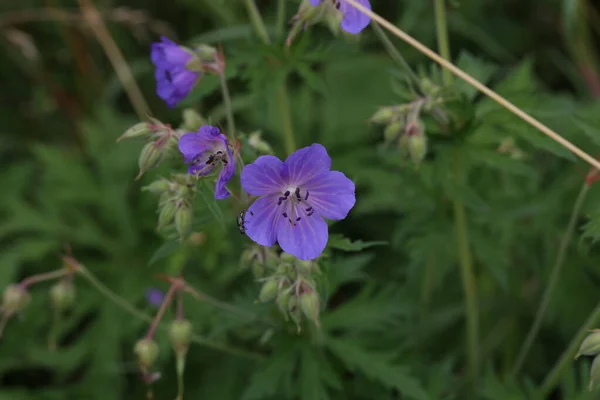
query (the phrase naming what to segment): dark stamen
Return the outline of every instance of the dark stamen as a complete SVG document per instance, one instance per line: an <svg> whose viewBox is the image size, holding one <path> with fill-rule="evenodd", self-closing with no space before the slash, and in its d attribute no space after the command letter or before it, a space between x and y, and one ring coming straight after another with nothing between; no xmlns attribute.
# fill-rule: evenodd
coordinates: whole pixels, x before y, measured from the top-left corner
<svg viewBox="0 0 600 400"><path fill-rule="evenodd" d="M307 190L306 193L304 200L306 201L307 200L309 196L309 192Z"/></svg>
<svg viewBox="0 0 600 400"><path fill-rule="evenodd" d="M289 196L290 192L289 190L284 193L285 198L287 198Z"/></svg>
<svg viewBox="0 0 600 400"><path fill-rule="evenodd" d="M309 207L305 209L307 210L305 211L310 212L313 208L312 207Z"/></svg>
<svg viewBox="0 0 600 400"><path fill-rule="evenodd" d="M254 216L254 213L251 211L249 211L252 216Z"/></svg>
<svg viewBox="0 0 600 400"><path fill-rule="evenodd" d="M283 215L282 216L286 218L288 217L287 213L285 212L281 214Z"/></svg>
<svg viewBox="0 0 600 400"><path fill-rule="evenodd" d="M297 222L301 220L301 217L297 217L296 219L296 223Z"/></svg>
<svg viewBox="0 0 600 400"><path fill-rule="evenodd" d="M293 226L295 225L291 219L288 219L289 223Z"/></svg>
<svg viewBox="0 0 600 400"><path fill-rule="evenodd" d="M308 214L307 212L307 216L312 216L314 214L314 210L311 210Z"/></svg>

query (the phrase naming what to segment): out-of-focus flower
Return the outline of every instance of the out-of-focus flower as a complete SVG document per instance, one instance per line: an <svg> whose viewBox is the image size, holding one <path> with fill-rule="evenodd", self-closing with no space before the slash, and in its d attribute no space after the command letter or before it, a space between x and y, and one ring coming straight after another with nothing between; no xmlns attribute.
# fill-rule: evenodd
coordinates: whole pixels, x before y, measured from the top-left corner
<svg viewBox="0 0 600 400"><path fill-rule="evenodd" d="M161 306L164 300L165 295L164 294L161 290L154 288L150 288L146 290L145 296L148 303L152 305L157 307Z"/></svg>
<svg viewBox="0 0 600 400"><path fill-rule="evenodd" d="M311 6L319 6L324 1L328 3L332 3L332 6L342 15L342 19L340 25L343 30L352 34L359 34L370 22L370 17L365 14L344 0L310 0ZM371 10L371 6L369 0L355 0L361 5Z"/></svg>

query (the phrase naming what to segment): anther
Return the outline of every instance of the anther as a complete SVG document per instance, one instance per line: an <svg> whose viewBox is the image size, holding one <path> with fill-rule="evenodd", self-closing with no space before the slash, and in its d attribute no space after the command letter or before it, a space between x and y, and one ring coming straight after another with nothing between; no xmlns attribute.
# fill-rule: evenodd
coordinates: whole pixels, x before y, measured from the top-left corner
<svg viewBox="0 0 600 400"><path fill-rule="evenodd" d="M289 190L284 193L285 198L286 198L290 195L290 191Z"/></svg>
<svg viewBox="0 0 600 400"><path fill-rule="evenodd" d="M307 190L306 193L304 200L306 201L307 200L309 196L309 192Z"/></svg>
<svg viewBox="0 0 600 400"><path fill-rule="evenodd" d="M301 220L301 217L297 217L296 219L296 223L297 222Z"/></svg>
<svg viewBox="0 0 600 400"><path fill-rule="evenodd" d="M312 210L306 214L308 215L306 216L312 216L314 214L314 210Z"/></svg>
<svg viewBox="0 0 600 400"><path fill-rule="evenodd" d="M283 215L282 216L286 218L288 217L287 213L285 212L281 214Z"/></svg>
<svg viewBox="0 0 600 400"><path fill-rule="evenodd" d="M310 212L313 208L312 207L309 207L305 209L307 210L305 211Z"/></svg>
<svg viewBox="0 0 600 400"><path fill-rule="evenodd" d="M301 197L300 194L300 190L301 189L297 188L296 187L295 194L298 200L299 199L300 201Z"/></svg>

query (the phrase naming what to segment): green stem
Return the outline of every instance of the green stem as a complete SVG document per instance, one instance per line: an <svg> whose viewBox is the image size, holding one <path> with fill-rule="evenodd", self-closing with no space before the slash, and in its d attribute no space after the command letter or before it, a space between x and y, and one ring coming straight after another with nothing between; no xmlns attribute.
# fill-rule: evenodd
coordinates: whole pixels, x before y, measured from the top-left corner
<svg viewBox="0 0 600 400"><path fill-rule="evenodd" d="M288 155L293 153L296 148L293 129L292 122L292 118L287 87L284 81L277 89L277 102L278 104L285 144L285 148Z"/></svg>
<svg viewBox="0 0 600 400"><path fill-rule="evenodd" d="M30 286L37 283L45 281L57 279L69 274L70 272L66 269L60 269L58 270L31 276L23 280L19 285L22 289L26 289Z"/></svg>
<svg viewBox="0 0 600 400"><path fill-rule="evenodd" d="M600 303L596 307L571 341L567 349L562 354L559 360L544 380L541 386L541 392L544 397L556 387L562 375L563 371L573 360L582 342L587 335L589 335L589 331L600 324Z"/></svg>
<svg viewBox="0 0 600 400"><path fill-rule="evenodd" d="M397 49L389 38L385 32L378 23L373 21L371 24L374 31L386 49L393 61L397 63L399 67L403 68L416 85L419 85L420 80L417 75L413 70L405 59Z"/></svg>
<svg viewBox="0 0 600 400"><path fill-rule="evenodd" d="M147 322L152 322L153 318L149 315L136 309L132 304L122 297L115 293L100 281L88 270L81 265L79 265L77 271L85 279L98 291L114 303L137 318ZM257 360L261 360L265 357L259 354L213 342L203 338L195 334L192 334L191 341L197 344L216 350L225 352L234 355ZM162 329L168 329L163 325L159 325Z"/></svg>
<svg viewBox="0 0 600 400"><path fill-rule="evenodd" d="M477 386L477 379L479 364L479 347L477 293L472 256L469 243L467 220L464 204L458 199L453 199L453 206L457 240L459 262L463 287L465 298L467 334L467 362L468 376L471 389L470 396L474 399ZM450 50L446 18L445 0L435 0L437 40L440 54L445 61L450 61ZM462 180L462 169L458 155L455 161L455 179L458 181ZM453 77L449 70L443 69L443 82L445 86L452 85Z"/></svg>
<svg viewBox="0 0 600 400"><path fill-rule="evenodd" d="M276 32L278 37L282 37L284 33L285 22L286 16L286 2L289 0L278 0L277 12L276 27Z"/></svg>
<svg viewBox="0 0 600 400"><path fill-rule="evenodd" d="M228 131L228 136L231 138L235 138L235 124L231 99L226 77L224 70L220 75L220 80L222 92L223 102L226 112L227 123Z"/></svg>
<svg viewBox="0 0 600 400"><path fill-rule="evenodd" d="M533 323L529 331L525 341L520 351L512 371L513 376L518 374L525 360L538 333L545 316L548 307L555 287L556 287L569 245L571 242L576 225L577 219L580 213L590 187L586 182L582 187L574 204L568 224L565 232L560 243L558 253L547 285Z"/></svg>
<svg viewBox="0 0 600 400"><path fill-rule="evenodd" d="M440 56L445 60L450 61L451 57L449 44L447 23L446 14L446 7L445 0L435 0L435 13L436 23L437 39ZM443 75L443 80L446 85L452 84L453 76L451 72L444 67L442 71Z"/></svg>
<svg viewBox="0 0 600 400"><path fill-rule="evenodd" d="M245 5L251 21L258 35L260 36L264 43L268 44L270 43L270 39L268 35L266 27L254 0L244 0Z"/></svg>

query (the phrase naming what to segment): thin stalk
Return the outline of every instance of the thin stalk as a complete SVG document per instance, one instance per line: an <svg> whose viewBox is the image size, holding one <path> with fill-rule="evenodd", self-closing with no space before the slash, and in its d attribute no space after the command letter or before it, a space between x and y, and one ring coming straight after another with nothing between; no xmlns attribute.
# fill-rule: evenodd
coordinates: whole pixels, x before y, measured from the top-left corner
<svg viewBox="0 0 600 400"><path fill-rule="evenodd" d="M145 119L150 109L149 108L141 91L135 80L134 76L124 56L108 30L99 12L95 7L91 0L79 0L79 4L83 15L96 38L100 44L113 67L118 78L121 82L139 119Z"/></svg>
<svg viewBox="0 0 600 400"><path fill-rule="evenodd" d="M231 99L226 77L224 71L219 74L222 92L223 102L226 112L227 124L228 130L228 134L231 138L235 138L235 124Z"/></svg>
<svg viewBox="0 0 600 400"><path fill-rule="evenodd" d="M81 265L77 265L77 272L84 278L97 290L111 301L135 317L146 322L152 322L153 318L149 315L136 309L132 304L122 297L115 293L100 281L89 271ZM226 345L210 341L194 333L191 338L191 342L216 350L242 357L257 360L261 360L265 357L260 354L251 352L245 350L227 346ZM166 329L164 325L160 325L161 328Z"/></svg>
<svg viewBox="0 0 600 400"><path fill-rule="evenodd" d="M289 0L278 0L277 6L277 10L276 29L277 37L282 37L284 33L285 22L286 16L286 2Z"/></svg>
<svg viewBox="0 0 600 400"><path fill-rule="evenodd" d="M155 331L157 327L161 321L168 306L170 305L174 295L178 288L174 283L169 289L157 313L156 314L146 335L146 339L152 339Z"/></svg>
<svg viewBox="0 0 600 400"><path fill-rule="evenodd" d="M420 80L416 73L413 70L405 59L397 49L381 27L378 23L372 22L372 26L375 33L378 37L386 49L386 50L394 62L400 67L405 70L410 77L416 85L419 85Z"/></svg>
<svg viewBox="0 0 600 400"><path fill-rule="evenodd" d="M469 242L467 219L464 204L456 197L453 201L453 207L457 241L459 262L465 299L466 317L466 331L467 360L468 380L471 388L470 395L474 399L477 386L477 379L479 364L479 344L477 294L473 263ZM446 19L445 0L435 0L437 37L439 50L444 60L450 60L450 50ZM462 180L463 173L460 158L456 156L455 163L455 179L458 181ZM452 84L453 78L450 73L444 73L443 82L446 87Z"/></svg>
<svg viewBox="0 0 600 400"><path fill-rule="evenodd" d="M560 135L507 100L436 53L408 34L398 28L382 17L363 6L355 0L344 0L348 3L378 23L383 27L425 55L474 87L482 93L509 111L582 159L595 168L600 169L600 162Z"/></svg>
<svg viewBox="0 0 600 400"><path fill-rule="evenodd" d="M523 344L512 370L512 374L516 376L522 367L524 362L539 331L544 318L558 280L566 255L567 251L575 230L576 224L590 187L587 183L584 183L578 195L573 207L567 227L560 243L559 248L551 274L533 323Z"/></svg>
<svg viewBox="0 0 600 400"><path fill-rule="evenodd" d="M23 280L19 285L20 288L25 289L34 284L45 281L57 279L65 276L71 272L65 269L58 270L31 276Z"/></svg>
<svg viewBox="0 0 600 400"><path fill-rule="evenodd" d="M214 307L230 313L235 315L240 318L246 320L255 318L255 315L248 315L248 313L233 306L227 303L222 302L207 295L198 291L190 286L186 285L184 291L188 293L198 300L206 303Z"/></svg>
<svg viewBox="0 0 600 400"><path fill-rule="evenodd" d="M436 26L437 40L440 56L444 59L450 61L451 59L450 48L449 43L446 10L445 0L435 0L435 14ZM443 69L443 81L447 84L451 84L453 79L451 72L447 69Z"/></svg>
<svg viewBox="0 0 600 400"><path fill-rule="evenodd" d="M282 128L284 136L284 140L286 152L288 155L293 153L296 148L292 122L292 118L287 87L285 82L277 87L277 100Z"/></svg>
<svg viewBox="0 0 600 400"><path fill-rule="evenodd" d="M245 5L251 21L258 35L260 36L264 43L269 44L270 40L267 30L261 15L260 14L254 0L244 0Z"/></svg>
<svg viewBox="0 0 600 400"><path fill-rule="evenodd" d="M582 342L589 333L590 330L600 324L600 304L598 304L572 340L566 350L562 354L559 359L544 380L541 386L541 392L544 397L549 393L557 386L565 368L572 362Z"/></svg>

